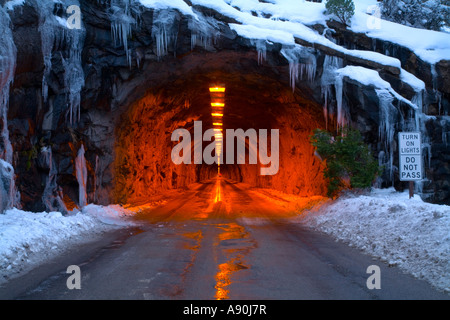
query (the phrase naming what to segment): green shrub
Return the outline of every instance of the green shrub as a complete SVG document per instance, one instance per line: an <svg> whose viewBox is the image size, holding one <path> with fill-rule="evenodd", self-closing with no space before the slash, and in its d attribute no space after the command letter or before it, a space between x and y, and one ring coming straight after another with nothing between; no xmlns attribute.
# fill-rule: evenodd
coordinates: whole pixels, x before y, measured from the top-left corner
<svg viewBox="0 0 450 320"><path fill-rule="evenodd" d="M335 197L340 190L347 187L361 189L370 187L379 171L379 167L377 162L371 154L368 147L363 141L360 132L356 130L348 128L343 128L335 138L328 132L317 128L311 138L311 143L317 149L317 153L326 161L326 167L323 174L328 181L328 197Z"/></svg>
<svg viewBox="0 0 450 320"><path fill-rule="evenodd" d="M351 19L353 17L355 8L354 4L352 0L328 0L326 4L326 9L328 14L334 14L343 24L347 25L347 24Z"/></svg>

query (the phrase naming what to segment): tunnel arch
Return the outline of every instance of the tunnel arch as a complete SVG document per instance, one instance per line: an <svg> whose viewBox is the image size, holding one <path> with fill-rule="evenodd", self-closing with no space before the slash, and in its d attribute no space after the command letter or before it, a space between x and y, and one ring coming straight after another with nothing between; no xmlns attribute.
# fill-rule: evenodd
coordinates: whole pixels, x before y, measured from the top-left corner
<svg viewBox="0 0 450 320"><path fill-rule="evenodd" d="M307 196L324 194L326 189L322 173L323 165L314 154L314 150L309 141L309 137L315 128L325 128L325 123L321 105L316 102L307 89L303 89L299 85L294 91L289 85L289 73L286 66L278 67L262 66L258 64L257 53L253 51L239 54L235 52L218 52L213 55L205 54L179 60L167 67L173 72L168 76L161 78L158 85L153 85L149 82L142 82L141 87L148 86L145 91L141 88L136 88L136 92L142 90L141 97L129 103L122 111L115 127L115 147L113 200L117 203L126 203L167 190L185 188L190 184L207 180L217 175L216 166L200 165L175 165L171 160L171 151L176 143L171 141L171 135L174 130L181 128L188 129L193 136L194 121L202 121L204 131L212 127L209 85L219 82L226 85L226 104L223 121L224 129L278 129L280 133L280 170L275 176L261 176L259 172L260 164L230 165L222 165L221 171L224 176L232 180L245 183L255 187L272 188L285 192Z"/></svg>

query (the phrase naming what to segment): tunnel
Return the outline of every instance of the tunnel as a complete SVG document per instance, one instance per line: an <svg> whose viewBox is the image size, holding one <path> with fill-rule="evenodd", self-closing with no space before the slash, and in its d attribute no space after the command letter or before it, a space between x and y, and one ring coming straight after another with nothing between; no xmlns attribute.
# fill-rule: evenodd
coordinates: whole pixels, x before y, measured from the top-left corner
<svg viewBox="0 0 450 320"><path fill-rule="evenodd" d="M275 174L261 175L261 167L267 167L258 160L256 164L250 160L249 137L245 142L245 163L237 161L237 149L234 155L234 161L225 161L229 140L225 140L223 159L220 165L220 175L229 180L247 184L252 187L269 188L292 194L304 196L323 195L326 189L323 174L323 163L316 155L309 139L315 128L324 128L325 122L321 105L315 102L308 91L297 87L294 91L288 84L289 73L287 68L262 67L258 64L256 51L244 55L222 52L207 57L200 55L177 61L176 77L159 78L159 84L145 88L141 97L129 103L118 120L115 131L114 189L113 198L115 203L128 203L169 190L187 188L190 184L203 182L217 177L219 164L194 163L194 153L191 164L175 164L171 157L172 150L181 141L173 141L172 134L176 129L185 129L192 135L191 150L194 150L195 123L201 123L202 132L217 127L218 120L214 118L213 97L210 88L218 84L224 88L223 109L219 123L224 137L229 129L241 129L246 133L250 130L267 130L268 136L274 130L279 131L279 168ZM211 142L203 142L203 149L208 146ZM270 138L268 144L269 154L271 143ZM186 72L186 61L190 64ZM239 147L236 140L233 147Z"/></svg>

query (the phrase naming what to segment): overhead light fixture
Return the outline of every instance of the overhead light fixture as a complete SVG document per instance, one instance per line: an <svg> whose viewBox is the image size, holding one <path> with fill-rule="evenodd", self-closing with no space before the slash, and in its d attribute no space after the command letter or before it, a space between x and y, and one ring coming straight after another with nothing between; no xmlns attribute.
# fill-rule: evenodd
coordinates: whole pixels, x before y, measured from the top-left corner
<svg viewBox="0 0 450 320"><path fill-rule="evenodd" d="M210 90L211 93L221 92L225 92L226 88L225 90L225 87L211 87Z"/></svg>

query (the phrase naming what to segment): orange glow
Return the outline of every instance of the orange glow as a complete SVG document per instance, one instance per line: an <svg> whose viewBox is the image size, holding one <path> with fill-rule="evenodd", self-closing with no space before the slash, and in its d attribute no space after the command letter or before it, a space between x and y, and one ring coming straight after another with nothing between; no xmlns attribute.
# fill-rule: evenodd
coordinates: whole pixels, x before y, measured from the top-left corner
<svg viewBox="0 0 450 320"><path fill-rule="evenodd" d="M216 203L222 201L221 188L221 184L219 178L216 183L216 194L214 202Z"/></svg>
<svg viewBox="0 0 450 320"><path fill-rule="evenodd" d="M216 92L225 92L225 88L223 87L214 87L210 88L210 91L211 93Z"/></svg>
<svg viewBox="0 0 450 320"><path fill-rule="evenodd" d="M225 115L223 113L223 109L225 106L225 85L210 85L211 98L211 102L213 121L213 126L218 127L223 127L223 123L221 118ZM218 175L220 175L220 165L221 157L223 150L223 137L222 128L214 128L215 135L216 149L216 153L218 168ZM220 190L220 185L218 185L218 190L216 194L215 202L221 201Z"/></svg>
<svg viewBox="0 0 450 320"><path fill-rule="evenodd" d="M249 265L246 264L244 260L246 252L241 249L226 249L228 259L226 262L218 265L218 271L215 276L216 283L215 287L216 291L215 298L219 300L229 299L230 290L227 288L233 283L232 279L235 274L241 270L249 269ZM215 242L214 246L219 246L221 241L234 240L240 240L245 239L249 236L244 227L236 223L230 223L217 226L224 231L218 235L217 243ZM249 246L248 250L252 248Z"/></svg>

